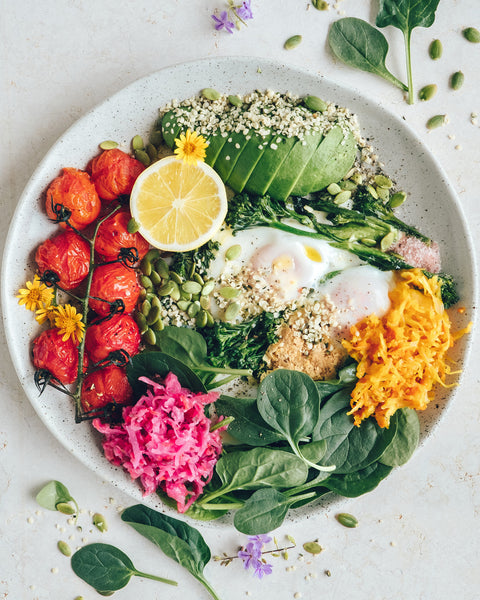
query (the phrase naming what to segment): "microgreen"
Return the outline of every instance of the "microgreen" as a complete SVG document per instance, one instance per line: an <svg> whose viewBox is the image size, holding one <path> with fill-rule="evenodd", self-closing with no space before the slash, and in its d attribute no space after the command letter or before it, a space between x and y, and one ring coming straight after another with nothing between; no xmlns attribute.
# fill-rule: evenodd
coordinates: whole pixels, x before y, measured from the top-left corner
<svg viewBox="0 0 480 600"><path fill-rule="evenodd" d="M45 509L71 515L79 513L79 508L77 503L71 495L65 485L58 481L53 480L48 483L37 493L36 498L37 503Z"/></svg>

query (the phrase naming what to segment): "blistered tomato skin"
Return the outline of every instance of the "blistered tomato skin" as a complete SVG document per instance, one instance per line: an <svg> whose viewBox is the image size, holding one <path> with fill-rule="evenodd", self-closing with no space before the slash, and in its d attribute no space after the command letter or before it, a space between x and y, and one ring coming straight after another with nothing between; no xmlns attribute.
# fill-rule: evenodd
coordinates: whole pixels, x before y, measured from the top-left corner
<svg viewBox="0 0 480 600"><path fill-rule="evenodd" d="M102 200L109 201L115 200L121 195L130 194L134 183L138 176L145 168L142 163L116 147L116 149L106 150L92 160L89 166L90 173L98 194Z"/></svg>
<svg viewBox="0 0 480 600"><path fill-rule="evenodd" d="M137 280L137 276L135 270L124 266L119 263L98 266L94 271L91 284L89 304L90 308L95 311L98 315L103 316L110 314L110 306L109 302L113 302L118 299L123 300L125 307L125 313L131 313L134 309L138 300L141 288Z"/></svg>
<svg viewBox="0 0 480 600"><path fill-rule="evenodd" d="M78 368L78 349L70 338L64 342L57 329L49 329L42 332L33 342L33 360L34 366L38 369L46 369L60 382L64 384L71 384L76 380ZM89 361L88 360L85 356L84 361L84 369Z"/></svg>
<svg viewBox="0 0 480 600"><path fill-rule="evenodd" d="M71 211L71 216L68 223L77 230L81 230L85 228L94 221L98 217L101 206L101 202L97 192L87 172L72 168L64 168L61 175L53 180L48 189L46 195L46 211L49 218L56 221L57 216L53 208L56 204L62 205ZM65 229L69 229L68 225L64 222L60 222L60 226Z"/></svg>
<svg viewBox="0 0 480 600"><path fill-rule="evenodd" d="M133 392L124 369L117 366L111 365L88 374L84 381L82 386L81 399L82 408L86 412L101 408L110 403L114 402L117 404L129 404L132 400L133 396Z"/></svg>
<svg viewBox="0 0 480 600"><path fill-rule="evenodd" d="M95 251L106 260L113 260L117 258L119 253L122 248L136 248L138 253L139 259L142 259L149 250L149 243L138 233L129 233L127 228L132 214L127 210L120 210L109 217L100 225L95 242Z"/></svg>
<svg viewBox="0 0 480 600"><path fill-rule="evenodd" d="M127 352L130 357L138 353L141 340L140 331L134 319L130 315L122 314L88 327L85 342L85 347L89 357L92 362L98 362L106 358L110 352L118 350L123 350Z"/></svg>
<svg viewBox="0 0 480 600"><path fill-rule="evenodd" d="M45 270L50 270L56 273L60 279L58 283L59 287L68 290L76 288L87 276L89 272L90 247L86 240L73 231L65 231L43 242L37 249L35 256L35 260L42 275Z"/></svg>

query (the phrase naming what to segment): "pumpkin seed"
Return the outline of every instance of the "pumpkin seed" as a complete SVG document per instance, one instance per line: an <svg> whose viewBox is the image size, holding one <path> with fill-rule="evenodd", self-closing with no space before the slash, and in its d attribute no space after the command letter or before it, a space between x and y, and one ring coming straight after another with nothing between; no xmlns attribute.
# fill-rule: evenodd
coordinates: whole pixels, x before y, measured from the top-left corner
<svg viewBox="0 0 480 600"><path fill-rule="evenodd" d="M155 262L155 269L162 279L168 279L170 275L170 271L168 265L164 259L160 258L158 258Z"/></svg>
<svg viewBox="0 0 480 600"><path fill-rule="evenodd" d="M457 71L451 76L450 85L453 90L457 90L461 88L464 82L464 76L463 72L459 71Z"/></svg>
<svg viewBox="0 0 480 600"><path fill-rule="evenodd" d="M192 279L198 283L203 287L204 283L204 281L202 277L199 273L194 273Z"/></svg>
<svg viewBox="0 0 480 600"><path fill-rule="evenodd" d="M390 194L390 190L386 188L378 187L376 189L378 195L381 200L385 202L389 200Z"/></svg>
<svg viewBox="0 0 480 600"><path fill-rule="evenodd" d="M159 285L162 281L162 279L159 274L155 271L152 271L150 275L150 279L151 279L153 285L155 286Z"/></svg>
<svg viewBox="0 0 480 600"><path fill-rule="evenodd" d="M118 143L114 141L110 140L105 140L99 144L99 147L103 150L110 150L118 147Z"/></svg>
<svg viewBox="0 0 480 600"><path fill-rule="evenodd" d="M200 284L196 281L186 281L186 282L182 284L182 290L188 293L194 294L201 293L202 289L202 285Z"/></svg>
<svg viewBox="0 0 480 600"><path fill-rule="evenodd" d="M146 151L149 157L151 162L152 162L156 161L158 153L156 147L150 142L149 141L146 147Z"/></svg>
<svg viewBox="0 0 480 600"><path fill-rule="evenodd" d="M149 313L151 309L151 304L149 300L145 299L141 306L141 314L145 316L146 317Z"/></svg>
<svg viewBox="0 0 480 600"><path fill-rule="evenodd" d="M423 101L427 101L431 99L436 94L437 90L438 89L436 84L430 84L421 88L418 95L420 100Z"/></svg>
<svg viewBox="0 0 480 600"><path fill-rule="evenodd" d="M210 313L203 309L201 309L196 316L195 322L197 327L201 328L205 327L208 323L208 315L212 316L210 314Z"/></svg>
<svg viewBox="0 0 480 600"><path fill-rule="evenodd" d="M156 322L151 325L151 329L156 332L158 331L162 331L164 328L164 324L161 318L159 318Z"/></svg>
<svg viewBox="0 0 480 600"><path fill-rule="evenodd" d="M303 99L304 104L307 108L313 112L324 112L328 108L328 104L325 101L318 97L310 95Z"/></svg>
<svg viewBox="0 0 480 600"><path fill-rule="evenodd" d="M155 332L152 328L148 328L146 332L144 334L143 338L146 343L153 346L156 345L156 336Z"/></svg>
<svg viewBox="0 0 480 600"><path fill-rule="evenodd" d="M300 35L294 35L287 39L284 44L284 47L286 50L290 50L295 48L300 44L302 40L302 36Z"/></svg>
<svg viewBox="0 0 480 600"><path fill-rule="evenodd" d="M334 196L338 194L342 191L341 187L336 183L332 183L327 187L327 191L330 195Z"/></svg>
<svg viewBox="0 0 480 600"><path fill-rule="evenodd" d="M147 259L143 258L140 263L140 269L145 276L150 276L150 275L152 271L152 266L151 262Z"/></svg>
<svg viewBox="0 0 480 600"><path fill-rule="evenodd" d="M159 256L159 250L155 248L151 248L146 254L144 258L151 261L155 261Z"/></svg>
<svg viewBox="0 0 480 600"><path fill-rule="evenodd" d="M362 238L360 241L365 245L371 247L377 246L376 245L376 240L369 238Z"/></svg>
<svg viewBox="0 0 480 600"><path fill-rule="evenodd" d="M171 282L173 287L171 292L170 293L170 297L171 297L173 301L177 302L181 297L180 288L176 282L172 281Z"/></svg>
<svg viewBox="0 0 480 600"><path fill-rule="evenodd" d="M242 99L237 95L229 95L228 98L229 103L234 106L237 107L241 107L243 103Z"/></svg>
<svg viewBox="0 0 480 600"><path fill-rule="evenodd" d="M354 173L353 173L350 179L356 184L359 185L363 183L363 179L364 179L362 174L358 172Z"/></svg>
<svg viewBox="0 0 480 600"><path fill-rule="evenodd" d="M215 322L213 317L210 311L205 311L206 313L207 318L206 325L208 327L213 327ZM198 316L197 317L198 319Z"/></svg>
<svg viewBox="0 0 480 600"><path fill-rule="evenodd" d="M153 131L152 131L149 137L149 139L150 143L157 147L161 145L163 141L163 138L162 131L158 129Z"/></svg>
<svg viewBox="0 0 480 600"><path fill-rule="evenodd" d="M55 507L57 511L63 514L68 515L72 515L76 512L74 507L68 503L64 502L61 502L57 504L56 503Z"/></svg>
<svg viewBox="0 0 480 600"><path fill-rule="evenodd" d="M472 43L480 43L480 34L479 30L474 27L469 27L464 29L462 33L466 40Z"/></svg>
<svg viewBox="0 0 480 600"><path fill-rule="evenodd" d="M170 280L165 283L157 288L157 292L159 296L169 296L172 292L176 285L174 281Z"/></svg>
<svg viewBox="0 0 480 600"><path fill-rule="evenodd" d="M353 528L358 526L358 520L352 515L348 513L340 513L336 515L336 517L337 521L342 525L346 527Z"/></svg>
<svg viewBox="0 0 480 600"><path fill-rule="evenodd" d="M389 249L392 244L394 243L397 237L397 233L393 231L392 231L383 237L380 243L380 247L383 252L384 252Z"/></svg>
<svg viewBox="0 0 480 600"><path fill-rule="evenodd" d="M240 311L240 304L234 302L229 304L225 311L225 319L226 321L230 321L234 319L238 314Z"/></svg>
<svg viewBox="0 0 480 600"><path fill-rule="evenodd" d="M140 162L146 167L150 166L151 162L152 162L147 152L143 150L139 149L134 151L134 155L135 153L135 158Z"/></svg>
<svg viewBox="0 0 480 600"><path fill-rule="evenodd" d="M93 524L99 531L104 532L108 530L108 528L105 517L99 513L95 513L93 516L92 521Z"/></svg>
<svg viewBox="0 0 480 600"><path fill-rule="evenodd" d="M241 290L238 289L233 287L227 286L220 289L219 293L223 298L228 299L234 299L238 297L241 293Z"/></svg>
<svg viewBox="0 0 480 600"><path fill-rule="evenodd" d="M204 97L208 100L214 101L219 99L221 96L220 92L212 88L204 88L201 93Z"/></svg>
<svg viewBox="0 0 480 600"><path fill-rule="evenodd" d="M441 42L437 39L436 39L431 42L431 43L429 47L429 54L431 59L434 60L438 60L442 55L443 51L443 47Z"/></svg>
<svg viewBox="0 0 480 600"><path fill-rule="evenodd" d="M147 275L142 275L140 278L140 282L143 287L148 290L153 288L153 284L150 278L151 277L145 276Z"/></svg>
<svg viewBox="0 0 480 600"><path fill-rule="evenodd" d="M349 190L343 190L335 196L334 201L335 204L339 205L343 204L349 200L351 196L351 191Z"/></svg>
<svg viewBox="0 0 480 600"><path fill-rule="evenodd" d="M439 127L445 125L446 121L446 115L435 115L428 120L426 124L427 129L434 129Z"/></svg>
<svg viewBox="0 0 480 600"><path fill-rule="evenodd" d="M393 194L388 202L388 206L393 209L399 207L405 201L407 196L406 192L402 191Z"/></svg>
<svg viewBox="0 0 480 600"><path fill-rule="evenodd" d="M159 298L157 296L153 296L151 300L150 301L152 307L158 307L160 310L162 307L161 302Z"/></svg>
<svg viewBox="0 0 480 600"><path fill-rule="evenodd" d="M329 5L327 1L325 0L312 0L312 5L318 10L324 11L329 9Z"/></svg>
<svg viewBox="0 0 480 600"><path fill-rule="evenodd" d="M311 554L316 555L321 553L323 549L318 543L319 542L307 542L303 544L303 547L305 551Z"/></svg>
<svg viewBox="0 0 480 600"><path fill-rule="evenodd" d="M208 280L204 285L202 289L201 294L203 296L208 296L213 290L215 286L215 281L213 280Z"/></svg>
<svg viewBox="0 0 480 600"><path fill-rule="evenodd" d="M348 179L343 181L342 181L338 184L341 188L342 190L346 190L353 191L357 186L352 180Z"/></svg>
<svg viewBox="0 0 480 600"><path fill-rule="evenodd" d="M177 301L177 305L179 309L186 312L191 303L190 301L181 299Z"/></svg>
<svg viewBox="0 0 480 600"><path fill-rule="evenodd" d="M72 553L70 546L65 542L61 540L57 542L57 546L60 552L65 556L70 557Z"/></svg>
<svg viewBox="0 0 480 600"><path fill-rule="evenodd" d="M180 288L180 295L181 299L189 301L193 300L192 299L192 294L186 292Z"/></svg>
<svg viewBox="0 0 480 600"><path fill-rule="evenodd" d="M183 278L175 272L173 271L171 271L169 277L179 285L181 285L183 282Z"/></svg>
<svg viewBox="0 0 480 600"><path fill-rule="evenodd" d="M383 175L377 175L373 178L377 186L382 188L386 188L388 189L392 187L393 183L390 178L387 177Z"/></svg>
<svg viewBox="0 0 480 600"><path fill-rule="evenodd" d="M241 245L237 244L231 246L226 250L225 255L225 259L229 261L234 260L240 256L242 250Z"/></svg>
<svg viewBox="0 0 480 600"><path fill-rule="evenodd" d="M376 190L373 186L369 184L369 185L366 186L366 190L376 199L378 199L378 194Z"/></svg>
<svg viewBox="0 0 480 600"><path fill-rule="evenodd" d="M208 310L210 307L211 302L210 297L205 295L201 295L199 300L200 304L200 305L203 309Z"/></svg>
<svg viewBox="0 0 480 600"><path fill-rule="evenodd" d="M139 328L140 334L143 335L148 328L148 326L146 320L146 316L142 313L136 313L135 316L135 320Z"/></svg>
<svg viewBox="0 0 480 600"><path fill-rule="evenodd" d="M146 321L149 326L151 326L159 319L160 315L160 308L157 306L153 307L152 307L148 314L147 316L146 314Z"/></svg>
<svg viewBox="0 0 480 600"><path fill-rule="evenodd" d="M139 223L133 218L131 218L128 223L127 225L127 229L128 233L136 233L139 229Z"/></svg>
<svg viewBox="0 0 480 600"><path fill-rule="evenodd" d="M195 301L190 304L187 310L187 314L192 318L194 318L199 312L201 308L199 301Z"/></svg>
<svg viewBox="0 0 480 600"><path fill-rule="evenodd" d="M143 150L144 148L144 143L142 137L139 135L135 135L132 140L131 144L133 151L139 150Z"/></svg>

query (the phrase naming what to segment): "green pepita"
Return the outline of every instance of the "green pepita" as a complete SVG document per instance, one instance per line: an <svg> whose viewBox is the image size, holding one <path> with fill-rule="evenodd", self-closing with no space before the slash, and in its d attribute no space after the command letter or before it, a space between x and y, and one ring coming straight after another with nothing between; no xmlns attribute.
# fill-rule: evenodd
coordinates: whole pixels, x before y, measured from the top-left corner
<svg viewBox="0 0 480 600"><path fill-rule="evenodd" d="M144 341L149 345L155 346L156 342L156 336L155 332L152 328L148 328L143 337Z"/></svg>
<svg viewBox="0 0 480 600"><path fill-rule="evenodd" d="M201 295L206 296L208 296L213 290L215 286L215 281L213 280L207 280L202 288Z"/></svg>
<svg viewBox="0 0 480 600"><path fill-rule="evenodd" d="M363 183L364 178L362 174L358 172L356 172L352 174L350 178L355 184L359 185Z"/></svg>
<svg viewBox="0 0 480 600"><path fill-rule="evenodd" d="M208 322L208 317L209 313L203 309L201 309L197 314L195 319L195 323L198 328L202 328L206 326Z"/></svg>
<svg viewBox="0 0 480 600"><path fill-rule="evenodd" d="M184 290L180 288L180 295L181 299L188 301L191 301L192 299L192 294L190 293L185 292Z"/></svg>
<svg viewBox="0 0 480 600"><path fill-rule="evenodd" d="M161 277L156 271L152 271L150 275L150 279L153 285L153 286L157 286L162 283L162 279Z"/></svg>
<svg viewBox="0 0 480 600"><path fill-rule="evenodd" d="M223 298L228 299L234 299L238 297L241 293L241 290L233 287L227 286L220 289L219 293Z"/></svg>
<svg viewBox="0 0 480 600"><path fill-rule="evenodd" d="M327 1L325 0L312 0L312 5L318 10L324 11L329 9L329 5Z"/></svg>
<svg viewBox="0 0 480 600"><path fill-rule="evenodd" d="M142 313L136 313L135 316L135 320L139 328L140 334L143 335L148 328L148 326L146 320L146 316Z"/></svg>
<svg viewBox="0 0 480 600"><path fill-rule="evenodd" d="M192 277L193 281L195 281L201 285L203 288L204 283L204 279L202 277L199 273L194 273Z"/></svg>
<svg viewBox="0 0 480 600"><path fill-rule="evenodd" d="M155 248L151 248L146 254L144 258L151 261L155 261L159 256L159 250Z"/></svg>
<svg viewBox="0 0 480 600"><path fill-rule="evenodd" d="M151 329L156 332L158 331L162 331L164 328L164 324L161 318L159 318L156 322L151 325Z"/></svg>
<svg viewBox="0 0 480 600"><path fill-rule="evenodd" d="M352 515L348 513L340 513L336 515L336 517L337 521L342 525L346 527L353 528L358 526L358 520Z"/></svg>
<svg viewBox="0 0 480 600"><path fill-rule="evenodd" d="M390 194L390 190L386 188L378 187L376 189L378 195L381 200L385 202L389 200Z"/></svg>
<svg viewBox="0 0 480 600"><path fill-rule="evenodd" d="M200 303L197 301L193 301L189 306L187 310L187 315L192 318L193 318L198 314L201 309Z"/></svg>
<svg viewBox="0 0 480 600"><path fill-rule="evenodd" d="M165 283L157 288L157 292L159 296L169 296L172 292L176 285L174 281L170 280Z"/></svg>
<svg viewBox="0 0 480 600"><path fill-rule="evenodd" d="M140 269L145 276L150 276L150 275L152 271L152 266L151 262L147 259L143 258L140 263Z"/></svg>
<svg viewBox="0 0 480 600"><path fill-rule="evenodd" d="M144 145L143 138L139 135L135 135L132 140L131 143L132 148L134 151L144 149Z"/></svg>
<svg viewBox="0 0 480 600"><path fill-rule="evenodd" d="M303 544L303 549L307 552L311 554L316 555L321 553L323 549L318 543L318 542L313 541L315 542L307 542Z"/></svg>
<svg viewBox="0 0 480 600"><path fill-rule="evenodd" d="M421 88L418 94L420 100L423 101L427 101L434 97L436 93L438 88L436 84L430 84Z"/></svg>
<svg viewBox="0 0 480 600"><path fill-rule="evenodd" d="M393 183L390 178L387 177L383 175L376 175L374 178L375 184L379 187L389 189L393 186Z"/></svg>
<svg viewBox="0 0 480 600"><path fill-rule="evenodd" d="M373 186L369 184L369 185L366 186L366 190L376 199L378 199L378 194L376 190Z"/></svg>
<svg viewBox="0 0 480 600"><path fill-rule="evenodd" d="M382 252L386 252L392 245L396 240L397 238L397 233L394 231L392 231L383 237L380 243L380 247L382 251Z"/></svg>
<svg viewBox="0 0 480 600"><path fill-rule="evenodd" d="M202 285L200 284L196 281L187 281L182 284L182 289L184 292L194 294L201 293L202 289Z"/></svg>
<svg viewBox="0 0 480 600"><path fill-rule="evenodd" d="M359 241L361 241L361 243L369 247L373 247L376 246L376 240L369 238L363 238Z"/></svg>
<svg viewBox="0 0 480 600"><path fill-rule="evenodd" d="M72 515L76 512L74 507L70 504L66 502L61 502L57 504L56 503L55 509L59 512L66 515Z"/></svg>
<svg viewBox="0 0 480 600"><path fill-rule="evenodd" d="M159 319L161 311L159 307L156 306L151 308L151 309L146 317L146 321L149 326L151 326Z"/></svg>
<svg viewBox="0 0 480 600"><path fill-rule="evenodd" d="M70 546L64 541L60 540L57 544L57 547L62 554L67 557L70 557L72 553Z"/></svg>
<svg viewBox="0 0 480 600"><path fill-rule="evenodd" d="M469 28L465 28L462 32L466 40L472 43L480 43L480 34L479 30L474 27L467 27Z"/></svg>
<svg viewBox="0 0 480 600"><path fill-rule="evenodd" d="M151 302L147 299L145 299L142 304L141 307L141 314L145 316L146 317L149 313L151 309Z"/></svg>
<svg viewBox="0 0 480 600"><path fill-rule="evenodd" d="M158 258L155 262L155 269L160 276L164 279L168 279L170 275L170 271L168 265L164 259L160 258Z"/></svg>
<svg viewBox="0 0 480 600"><path fill-rule="evenodd" d="M431 59L434 60L438 60L442 55L443 51L443 47L441 42L437 39L436 39L431 42L431 43L429 47L429 54Z"/></svg>
<svg viewBox="0 0 480 600"><path fill-rule="evenodd" d="M183 279L180 275L173 271L171 271L170 274L170 278L174 281L179 285L180 285L183 283Z"/></svg>
<svg viewBox="0 0 480 600"><path fill-rule="evenodd" d="M110 150L118 147L118 143L114 141L110 140L105 140L99 144L99 147L103 150Z"/></svg>
<svg viewBox="0 0 480 600"><path fill-rule="evenodd" d="M234 260L240 256L242 250L241 245L237 244L230 246L225 253L225 259L231 261L229 260Z"/></svg>
<svg viewBox="0 0 480 600"><path fill-rule="evenodd" d="M158 154L157 149L151 142L149 142L146 147L146 151L151 161L152 162L156 161L157 157Z"/></svg>
<svg viewBox="0 0 480 600"><path fill-rule="evenodd" d="M332 183L327 187L327 191L330 195L334 196L338 194L342 191L341 187L336 183Z"/></svg>
<svg viewBox="0 0 480 600"><path fill-rule="evenodd" d="M291 50L297 47L302 41L302 36L300 35L294 35L287 39L284 44L284 48L287 50Z"/></svg>
<svg viewBox="0 0 480 600"><path fill-rule="evenodd" d="M134 154L136 159L140 162L146 167L150 166L151 162L151 160L148 154L145 150L137 149L139 150L135 150Z"/></svg>
<svg viewBox="0 0 480 600"><path fill-rule="evenodd" d="M150 300L151 306L154 307L158 307L160 310L162 306L160 299L156 296L153 296Z"/></svg>
<svg viewBox="0 0 480 600"><path fill-rule="evenodd" d="M229 103L234 106L237 107L241 107L243 103L242 99L237 95L229 95L228 98Z"/></svg>
<svg viewBox="0 0 480 600"><path fill-rule="evenodd" d="M99 513L95 513L92 518L92 522L93 524L99 531L104 532L108 530L108 525L107 525L105 517L101 514Z"/></svg>
<svg viewBox="0 0 480 600"><path fill-rule="evenodd" d="M335 204L339 205L343 204L348 201L351 197L352 192L349 190L343 190L335 196L334 201Z"/></svg>
<svg viewBox="0 0 480 600"><path fill-rule="evenodd" d="M142 275L140 278L140 282L143 288L147 289L148 290L153 288L153 284L150 278L151 277L145 276L147 275Z"/></svg>
<svg viewBox="0 0 480 600"><path fill-rule="evenodd" d="M446 121L446 115L435 115L428 120L426 124L427 129L434 129L442 126L445 125Z"/></svg>
<svg viewBox="0 0 480 600"><path fill-rule="evenodd" d="M136 233L139 229L139 223L133 218L131 218L128 223L127 225L127 229L128 233Z"/></svg>
<svg viewBox="0 0 480 600"><path fill-rule="evenodd" d="M200 305L203 309L207 310L210 308L211 302L210 297L207 295L201 295L199 300L200 304Z"/></svg>
<svg viewBox="0 0 480 600"><path fill-rule="evenodd" d="M237 316L241 308L239 303L233 302L228 305L225 311L225 321L229 321L233 320Z"/></svg>
<svg viewBox="0 0 480 600"><path fill-rule="evenodd" d="M312 95L309 95L303 99L303 102L306 107L313 112L324 112L328 108L328 104L320 98Z"/></svg>
<svg viewBox="0 0 480 600"><path fill-rule="evenodd" d="M213 327L215 323L214 319L210 311L205 311L207 316L206 327ZM198 316L197 317L198 319Z"/></svg>
<svg viewBox="0 0 480 600"><path fill-rule="evenodd" d="M208 100L214 101L219 99L221 96L220 92L212 88L204 88L201 93L204 97Z"/></svg>
<svg viewBox="0 0 480 600"><path fill-rule="evenodd" d="M342 181L338 184L341 188L343 190L353 191L357 186L357 184L353 181L351 179L347 179L347 180Z"/></svg>
<svg viewBox="0 0 480 600"><path fill-rule="evenodd" d="M388 206L393 209L398 207L402 205L406 199L408 195L403 191L399 191L401 192L397 192L392 195L388 202Z"/></svg>
<svg viewBox="0 0 480 600"><path fill-rule="evenodd" d="M179 285L174 281L171 281L172 286L172 290L169 294L173 301L177 302L181 297L181 293Z"/></svg>
<svg viewBox="0 0 480 600"><path fill-rule="evenodd" d="M190 301L181 299L177 301L177 307L181 310L185 312L186 312L191 303Z"/></svg>
<svg viewBox="0 0 480 600"><path fill-rule="evenodd" d="M149 139L150 143L154 145L155 147L159 147L163 142L163 138L162 131L158 129L152 131L149 137Z"/></svg>
<svg viewBox="0 0 480 600"><path fill-rule="evenodd" d="M456 71L451 77L450 81L450 85L453 90L457 90L461 88L464 82L465 77L464 76L463 72L459 71Z"/></svg>

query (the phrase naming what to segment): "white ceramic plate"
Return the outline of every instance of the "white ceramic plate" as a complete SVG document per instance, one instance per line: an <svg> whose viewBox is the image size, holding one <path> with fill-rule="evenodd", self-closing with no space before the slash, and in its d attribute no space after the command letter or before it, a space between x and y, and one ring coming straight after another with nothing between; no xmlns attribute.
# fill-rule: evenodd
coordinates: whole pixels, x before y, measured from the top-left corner
<svg viewBox="0 0 480 600"><path fill-rule="evenodd" d="M168 68L139 80L119 92L88 113L71 127L54 145L40 164L23 192L9 230L2 270L2 296L6 333L12 359L25 393L43 422L69 451L99 475L136 499L152 506L159 504L155 497L143 498L138 484L131 481L121 468L112 467L103 456L99 438L89 423L75 424L73 407L68 397L48 387L41 397L33 382L34 369L30 359L31 340L40 332L31 312L17 304L16 293L34 274L33 254L38 245L58 229L44 214L44 194L48 185L64 165L84 169L89 159L98 153L98 144L105 139L116 140L127 150L134 134L147 136L158 114L159 108L173 99L183 99L198 94L202 88L212 87L226 93L241 94L257 89L272 89L282 92L290 91L299 95L312 94L347 107L358 115L363 134L370 139L385 166L386 171L410 196L399 215L441 244L444 271L455 275L464 306L471 307L475 296L475 269L471 242L467 227L453 189L440 166L404 122L373 101L353 91L313 74L281 64L254 58L218 58L184 64ZM452 391L437 390L436 401L420 416L422 424L422 441L426 439L452 400ZM454 356L461 364L465 362L469 347L469 337L465 336L456 346ZM463 326L472 312L468 310L463 318L455 312L455 326ZM301 517L305 513L290 511L291 516Z"/></svg>

